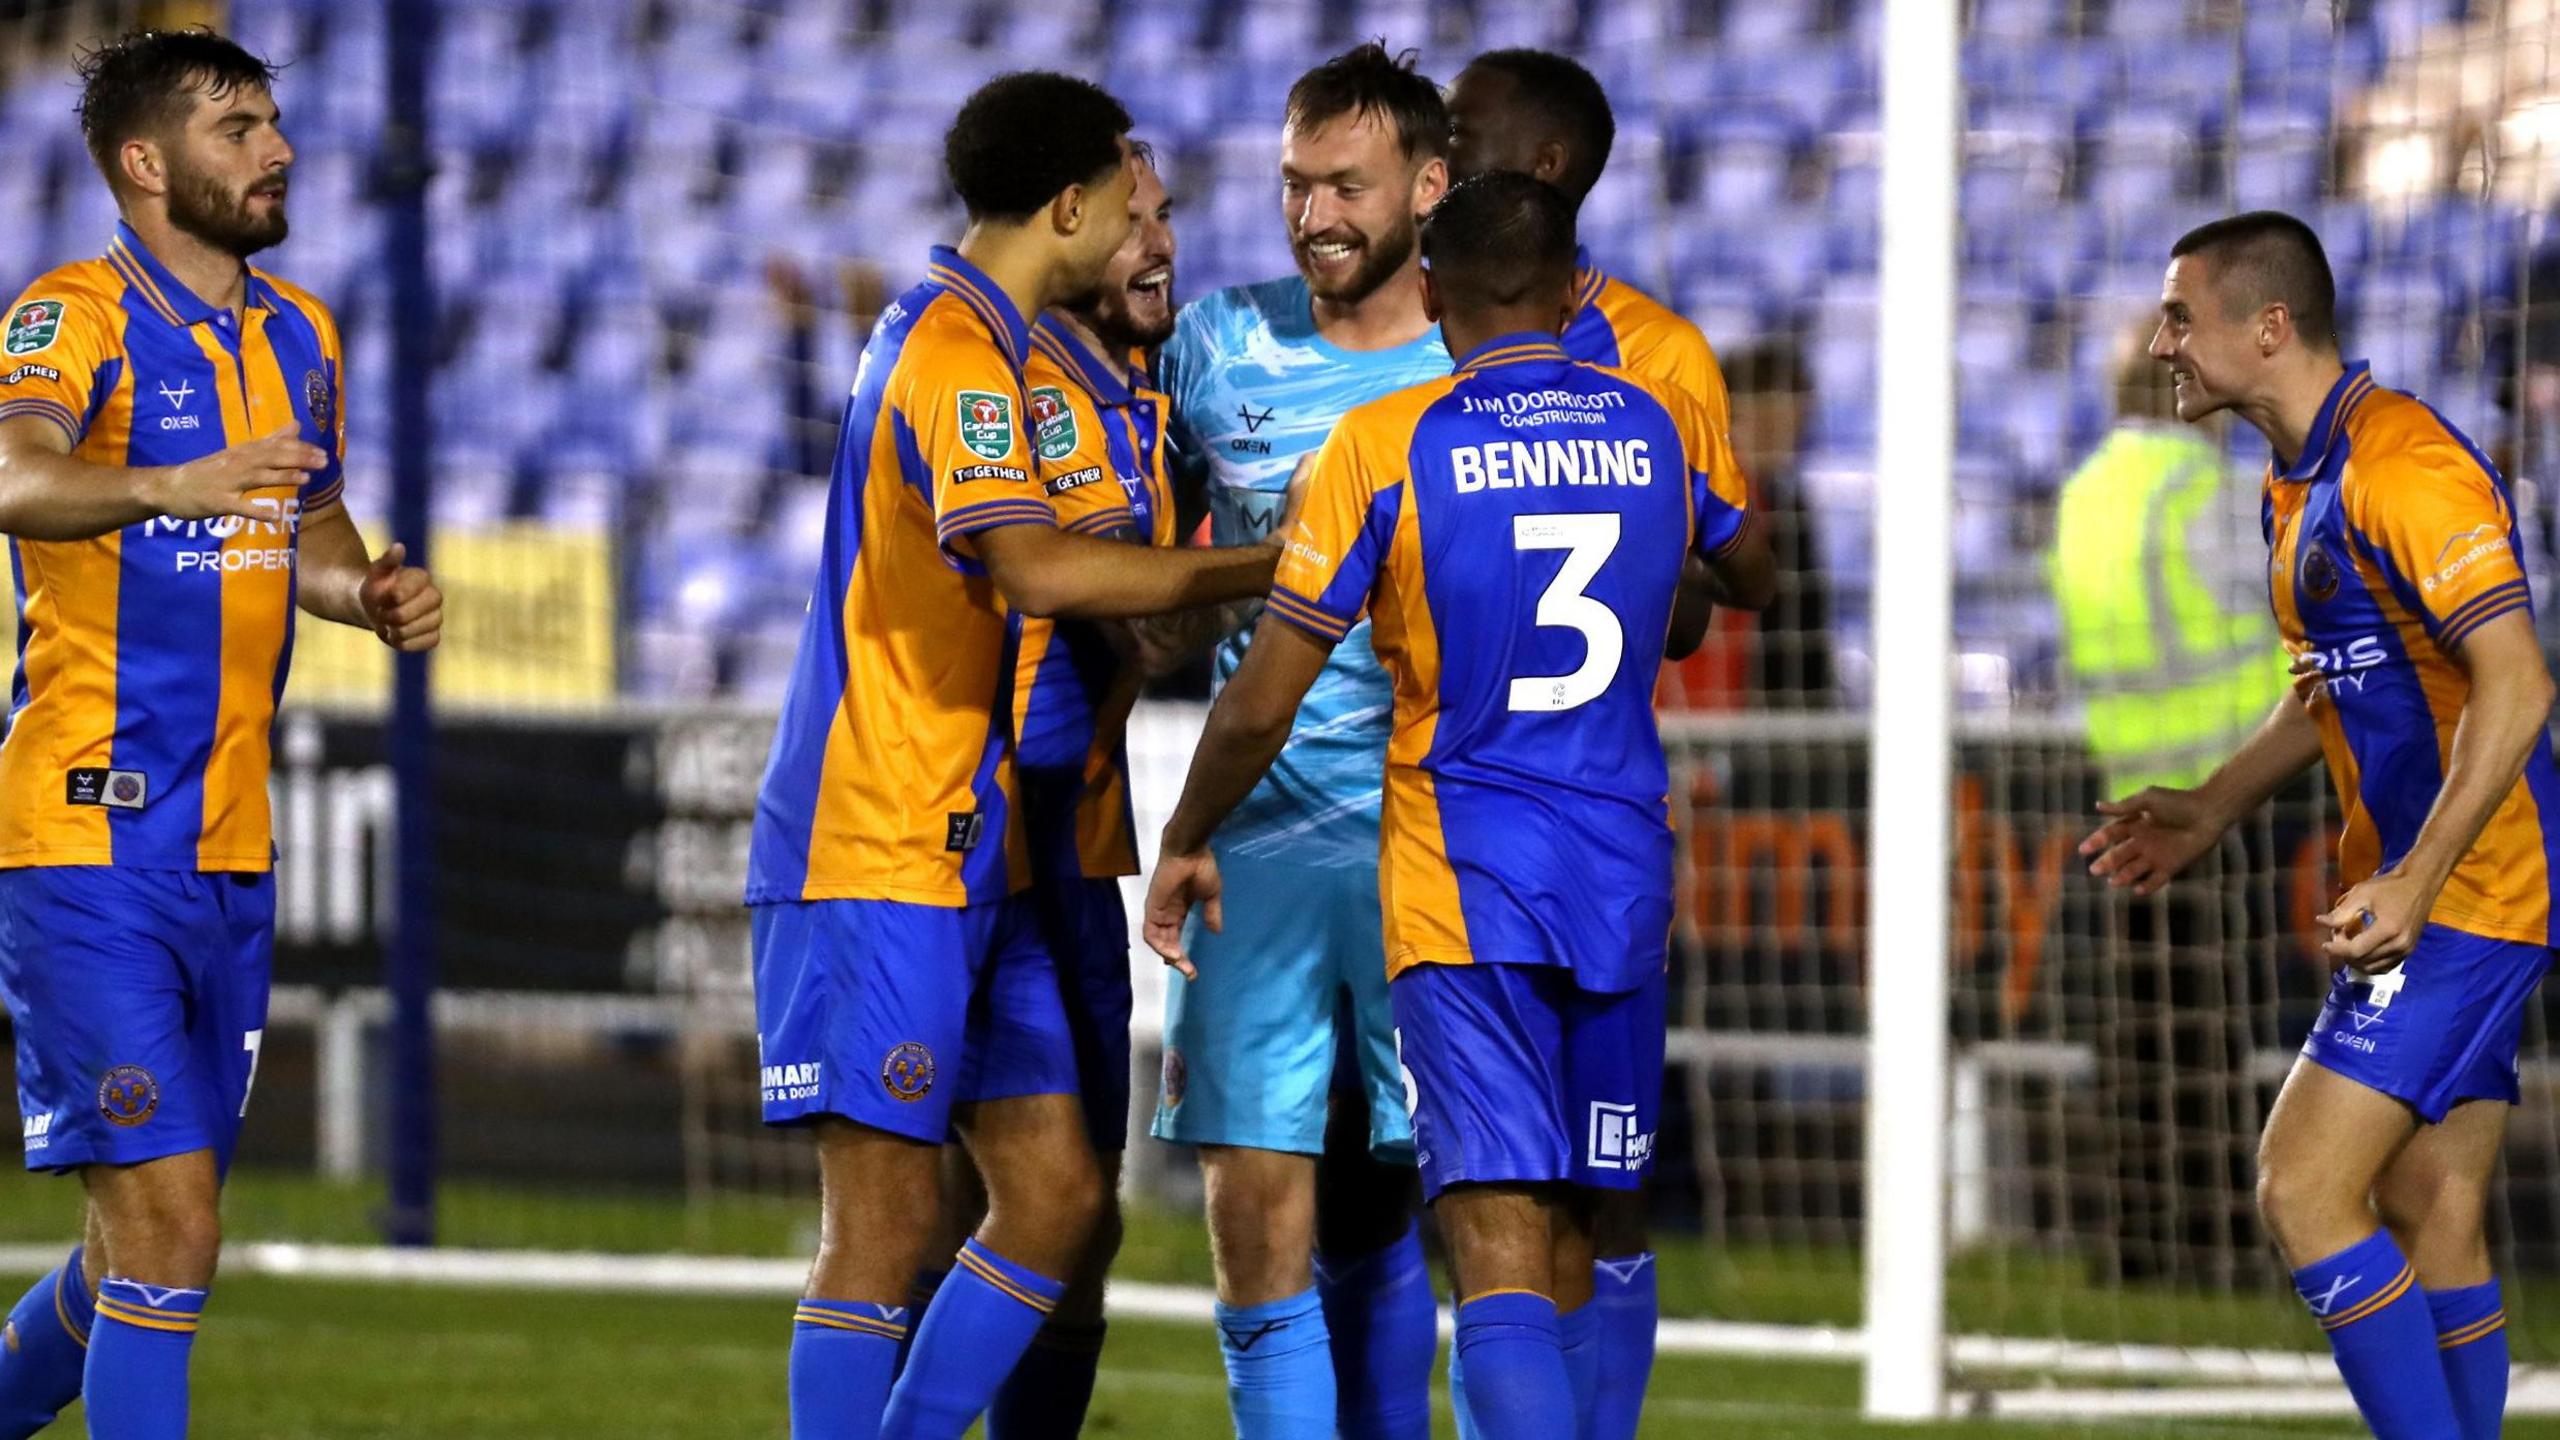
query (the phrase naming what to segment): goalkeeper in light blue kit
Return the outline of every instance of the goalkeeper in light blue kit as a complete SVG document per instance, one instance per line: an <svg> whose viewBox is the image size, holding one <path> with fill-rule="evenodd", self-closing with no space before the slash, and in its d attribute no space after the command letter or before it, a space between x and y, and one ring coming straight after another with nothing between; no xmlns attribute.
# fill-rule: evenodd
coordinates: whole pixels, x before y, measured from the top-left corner
<svg viewBox="0 0 2560 1440"><path fill-rule="evenodd" d="M1436 1312L1411 1215L1411 1135L1389 1018L1378 888L1379 805L1392 695L1362 627L1335 653L1307 696L1286 753L1216 838L1227 881L1225 934L1193 936L1202 978L1169 997L1164 1092L1152 1133L1200 1147L1217 1271L1220 1325L1238 1434L1250 1440L1426 1438ZM1281 190L1297 275L1216 293L1185 308L1159 363L1177 442L1193 465L1205 463L1216 543L1249 543L1278 524L1292 475L1352 407L1449 372L1450 358L1422 304L1416 225L1446 186L1447 115L1436 85L1374 43L1320 64L1292 86L1281 142ZM1356 1079L1374 1165L1328 1201L1319 1245L1317 1173L1338 1061ZM1243 660L1246 635L1222 643L1215 667L1221 683Z"/></svg>

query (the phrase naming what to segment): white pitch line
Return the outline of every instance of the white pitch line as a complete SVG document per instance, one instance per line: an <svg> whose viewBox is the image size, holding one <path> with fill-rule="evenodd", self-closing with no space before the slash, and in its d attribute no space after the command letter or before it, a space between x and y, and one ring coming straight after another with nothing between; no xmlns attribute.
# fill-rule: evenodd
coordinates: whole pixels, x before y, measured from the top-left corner
<svg viewBox="0 0 2560 1440"><path fill-rule="evenodd" d="M2352 1414L2328 1356L2318 1352L2137 1345L1963 1334L1950 1339L1950 1359L1961 1368L2087 1378L2220 1382L2224 1388L2171 1391L2032 1389L1964 1392L1950 1399L1950 1413L2029 1418L2062 1416ZM800 1294L808 1269L803 1260L255 1242L225 1247L225 1273L472 1288L777 1297ZM1663 1353L1804 1362L1852 1363L1863 1355L1864 1335L1855 1328L1674 1318L1661 1321L1657 1347ZM1109 1290L1111 1312L1128 1318L1204 1324L1213 1318L1213 1294L1195 1287L1117 1281ZM2525 1365L2514 1370L2509 1414L2560 1414L2560 1369ZM66 1251L57 1246L0 1246L0 1273L37 1274L57 1265ZM1438 1318L1444 1337L1453 1327L1446 1310Z"/></svg>

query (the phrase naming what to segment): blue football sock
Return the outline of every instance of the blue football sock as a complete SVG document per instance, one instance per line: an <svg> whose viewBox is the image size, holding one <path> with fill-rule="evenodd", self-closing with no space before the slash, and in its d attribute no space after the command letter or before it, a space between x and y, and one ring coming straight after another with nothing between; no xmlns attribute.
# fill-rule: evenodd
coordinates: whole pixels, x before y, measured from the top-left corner
<svg viewBox="0 0 2560 1440"><path fill-rule="evenodd" d="M1450 1352L1448 1368L1448 1384L1458 1440L1480 1440L1481 1433L1476 1424L1468 1402L1462 1351L1453 1342Z"/></svg>
<svg viewBox="0 0 2560 1440"><path fill-rule="evenodd" d="M1342 1440L1428 1440L1430 1432L1430 1380L1437 1348L1437 1315L1418 1225L1409 1224L1400 1239L1376 1253L1351 1259L1316 1257L1315 1273L1329 1333L1338 1395L1338 1425Z"/></svg>
<svg viewBox="0 0 2560 1440"><path fill-rule="evenodd" d="M96 1298L96 1318L86 1355L83 1388L89 1432L94 1440L185 1440L189 1414L188 1360L208 1292L196 1289L157 1287L117 1276L105 1279Z"/></svg>
<svg viewBox="0 0 2560 1440"><path fill-rule="evenodd" d="M906 1307L854 1301L802 1299L796 1310L789 1364L790 1433L793 1440L877 1440L897 1358L909 1329Z"/></svg>
<svg viewBox="0 0 2560 1440"><path fill-rule="evenodd" d="M2494 1279L2484 1284L2460 1289L2428 1292L2427 1299L2443 1371L2464 1440L2498 1440L2509 1384L2510 1353L2500 1286Z"/></svg>
<svg viewBox="0 0 2560 1440"><path fill-rule="evenodd" d="M1587 1440L1634 1440L1654 1360L1659 1313L1655 1254L1645 1252L1625 1257L1604 1257L1595 1262L1595 1292L1592 1306L1598 1331L1598 1378L1588 1415Z"/></svg>
<svg viewBox="0 0 2560 1440"><path fill-rule="evenodd" d="M1579 1435L1589 1440L1596 1392L1599 1384L1600 1346L1600 1323L1596 1306L1587 1303L1577 1309L1559 1315L1559 1338L1574 1405L1574 1414L1580 1418Z"/></svg>
<svg viewBox="0 0 2560 1440"><path fill-rule="evenodd" d="M2361 1243L2292 1273L2295 1287L2328 1336L2339 1370L2376 1440L2443 1440L2461 1434L2440 1363L2436 1363L2436 1330L2413 1270L2387 1231L2378 1231Z"/></svg>
<svg viewBox="0 0 2560 1440"><path fill-rule="evenodd" d="M966 1243L918 1328L906 1368L892 1389L879 1440L958 1440L987 1408L1064 1292L1065 1284L1009 1262L973 1238Z"/></svg>
<svg viewBox="0 0 2560 1440"><path fill-rule="evenodd" d="M41 1430L80 1393L95 1305L82 1274L84 1248L74 1247L67 1262L38 1281L9 1313L0 1335L0 1440L24 1440Z"/></svg>
<svg viewBox="0 0 2560 1440"><path fill-rule="evenodd" d="M920 1273L911 1286L907 1308L909 1316L920 1316L928 1312L932 1302L949 1273L947 1269L931 1269ZM912 1325L898 1344L891 1382L903 1372L914 1342L914 1333Z"/></svg>
<svg viewBox="0 0 2560 1440"><path fill-rule="evenodd" d="M1333 1440L1336 1423L1336 1387L1324 1309L1317 1290L1311 1288L1296 1295L1252 1306L1215 1306L1237 1440Z"/></svg>
<svg viewBox="0 0 2560 1440"><path fill-rule="evenodd" d="M987 1413L986 1440L1072 1440L1081 1432L1089 1407L1107 1327L1104 1323L1062 1324L1054 1321L1043 1327L996 1395Z"/></svg>
<svg viewBox="0 0 2560 1440"><path fill-rule="evenodd" d="M1531 1292L1505 1289L1463 1301L1456 1313L1456 1348L1464 1357L1463 1374L1478 1432L1485 1440L1547 1440L1578 1434L1579 1424L1563 1353L1559 1320L1553 1300Z"/></svg>

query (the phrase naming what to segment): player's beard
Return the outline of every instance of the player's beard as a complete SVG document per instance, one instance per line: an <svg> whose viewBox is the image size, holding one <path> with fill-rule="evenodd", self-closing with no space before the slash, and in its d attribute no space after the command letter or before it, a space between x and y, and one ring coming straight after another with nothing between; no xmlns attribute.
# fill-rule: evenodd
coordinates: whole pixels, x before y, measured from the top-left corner
<svg viewBox="0 0 2560 1440"><path fill-rule="evenodd" d="M1155 348L1169 339L1174 329L1174 308L1168 300L1153 307L1162 313L1142 321L1138 316L1134 297L1126 285L1116 287L1105 284L1084 302L1067 306L1069 312L1109 350L1115 352ZM1170 276L1165 291L1170 296Z"/></svg>
<svg viewBox="0 0 2560 1440"><path fill-rule="evenodd" d="M177 229L243 260L284 240L289 229L281 198L262 215L252 209L252 191L282 183L281 178L264 179L236 193L226 189L217 178L171 163L168 218Z"/></svg>
<svg viewBox="0 0 2560 1440"><path fill-rule="evenodd" d="M1408 215L1380 236L1358 238L1358 261L1349 276L1339 282L1319 281L1310 262L1309 247L1319 236L1292 240L1292 254L1317 299L1354 306L1374 293L1408 263L1418 244L1418 223Z"/></svg>

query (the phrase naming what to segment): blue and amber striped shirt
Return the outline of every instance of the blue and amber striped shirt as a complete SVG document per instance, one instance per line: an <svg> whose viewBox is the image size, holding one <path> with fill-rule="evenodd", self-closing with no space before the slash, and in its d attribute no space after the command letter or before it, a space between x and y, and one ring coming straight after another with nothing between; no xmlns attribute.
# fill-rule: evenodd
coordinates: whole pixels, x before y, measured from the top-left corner
<svg viewBox="0 0 2560 1440"><path fill-rule="evenodd" d="M338 502L343 482L342 348L331 313L309 293L252 268L242 316L204 302L167 272L129 227L120 226L105 256L53 269L20 294L0 339L0 420L37 419L60 427L79 460L115 467L179 465L291 425L332 458L300 486L251 494L273 519L181 521L158 516L85 541L10 540L21 641L6 738L0 741L0 867L107 864L150 869L263 872L272 861L268 784L271 724L286 681L293 636L298 528L305 515Z"/></svg>

